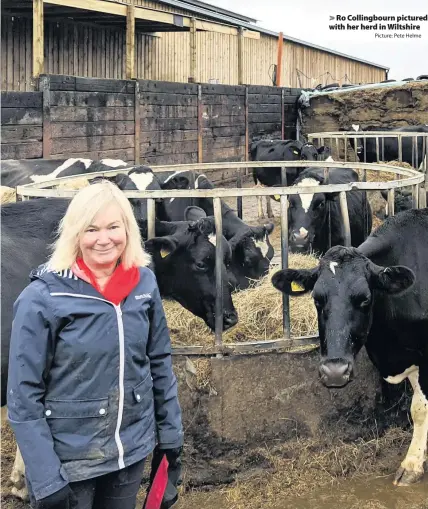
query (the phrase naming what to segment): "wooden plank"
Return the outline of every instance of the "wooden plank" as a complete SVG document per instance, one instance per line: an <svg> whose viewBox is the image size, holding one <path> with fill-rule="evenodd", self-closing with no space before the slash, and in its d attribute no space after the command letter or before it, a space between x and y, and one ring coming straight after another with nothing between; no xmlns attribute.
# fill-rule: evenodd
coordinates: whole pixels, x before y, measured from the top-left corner
<svg viewBox="0 0 428 509"><path fill-rule="evenodd" d="M1 92L1 107L4 108L24 108L28 107L33 108L42 108L42 94L39 92L17 92L9 91L7 92Z"/></svg>
<svg viewBox="0 0 428 509"><path fill-rule="evenodd" d="M260 85L249 85L248 88L248 92L250 95L257 94L261 94L276 95L281 96L281 89L277 87Z"/></svg>
<svg viewBox="0 0 428 509"><path fill-rule="evenodd" d="M130 135L134 134L134 121L111 121L85 122L54 122L51 124L52 132L52 138L66 138L84 136L105 136L126 135Z"/></svg>
<svg viewBox="0 0 428 509"><path fill-rule="evenodd" d="M156 144L152 142L145 143L141 143L140 147L141 153L142 158L153 156L172 154L183 154L197 151L197 141L196 140L192 141L188 141L167 143L158 143Z"/></svg>
<svg viewBox="0 0 428 509"><path fill-rule="evenodd" d="M145 118L152 118L150 117L159 118L197 118L197 107L181 106L175 106L167 105L169 106L153 105L146 105L141 107Z"/></svg>
<svg viewBox="0 0 428 509"><path fill-rule="evenodd" d="M72 91L76 90L76 76L60 75L50 75L50 87L51 91L56 90L65 90ZM76 40L73 44L77 44Z"/></svg>
<svg viewBox="0 0 428 509"><path fill-rule="evenodd" d="M39 86L41 91L43 95L43 104L42 108L43 118L43 158L50 158L52 151L51 123L50 114L51 109L50 102L50 81L49 76L44 75L40 77Z"/></svg>
<svg viewBox="0 0 428 509"><path fill-rule="evenodd" d="M141 118L141 127L142 131L150 131L154 130L165 131L178 129L187 130L192 130L197 129L197 118L183 118L171 119Z"/></svg>
<svg viewBox="0 0 428 509"><path fill-rule="evenodd" d="M198 157L198 162L203 162L203 129L204 125L203 125L202 102L202 87L199 83L198 88L198 94L197 98L198 98L197 106L198 110L197 117L198 141L198 147L197 151Z"/></svg>
<svg viewBox="0 0 428 509"><path fill-rule="evenodd" d="M134 101L134 147L135 151L134 160L135 164L139 164L140 160L140 146L141 126L140 121L141 123L141 116L140 95L139 82L136 80L134 84L134 94L135 92Z"/></svg>
<svg viewBox="0 0 428 509"><path fill-rule="evenodd" d="M198 156L196 151L192 153L180 154L173 154L163 155L152 157L141 157L141 164L153 165L170 164L186 164L197 163Z"/></svg>
<svg viewBox="0 0 428 509"><path fill-rule="evenodd" d="M249 126L249 130L251 134L260 134L267 133L271 134L275 133L279 133L279 135L278 139L280 139L281 131L281 123L280 121L276 123L250 123Z"/></svg>
<svg viewBox="0 0 428 509"><path fill-rule="evenodd" d="M15 125L13 126L3 126L1 130L2 138L2 143L18 142L25 141L42 141L42 126L37 126Z"/></svg>
<svg viewBox="0 0 428 509"><path fill-rule="evenodd" d="M19 33L20 31L19 44L19 87L20 91L26 91L26 73L25 75L26 67L26 54L25 50L26 28L26 20L21 18L20 24L20 28Z"/></svg>
<svg viewBox="0 0 428 509"><path fill-rule="evenodd" d="M126 79L132 79L136 77L135 70L135 5L127 5L126 32Z"/></svg>
<svg viewBox="0 0 428 509"><path fill-rule="evenodd" d="M202 94L213 95L211 94L219 95L217 94L245 96L245 87L241 86L224 85L220 85L202 84Z"/></svg>
<svg viewBox="0 0 428 509"><path fill-rule="evenodd" d="M281 95L267 94L249 94L249 105L264 104L281 104Z"/></svg>
<svg viewBox="0 0 428 509"><path fill-rule="evenodd" d="M16 124L21 125L42 125L42 112L41 108L5 108L1 107L1 124L4 125Z"/></svg>
<svg viewBox="0 0 428 509"><path fill-rule="evenodd" d="M129 83L125 80L114 80L99 78L86 78L76 77L76 91L97 92L106 92L127 93L131 93L127 85ZM133 86L132 91L133 93Z"/></svg>
<svg viewBox="0 0 428 509"><path fill-rule="evenodd" d="M10 17L3 17L1 25L1 47L2 51L1 56L1 90L5 91L8 89L7 82L7 56L8 52L7 43L7 27L10 23Z"/></svg>
<svg viewBox="0 0 428 509"><path fill-rule="evenodd" d="M193 84L177 83L164 81L144 80L140 80L140 91L145 94L147 92L167 93L172 94L172 93L188 95L197 95L197 85Z"/></svg>
<svg viewBox="0 0 428 509"><path fill-rule="evenodd" d="M77 157L82 158L87 158L95 160L99 160L104 158L113 159L120 159L129 162L134 162L134 147L131 148L115 150L108 150L85 152L78 152L68 151L61 154L56 154L55 157L57 159Z"/></svg>
<svg viewBox="0 0 428 509"><path fill-rule="evenodd" d="M1 159L21 159L42 158L42 143L38 141L33 141L35 142L23 143L1 144Z"/></svg>
<svg viewBox="0 0 428 509"><path fill-rule="evenodd" d="M156 143L160 144L173 142L197 140L198 136L198 130L176 130L172 131L162 131L142 132L140 136L140 142L149 142Z"/></svg>
<svg viewBox="0 0 428 509"><path fill-rule="evenodd" d="M204 147L204 156L206 160L205 162L209 162L208 160L210 157L210 161L223 161L225 157L226 159L235 157L239 160L241 160L242 154L242 146L236 147L216 148L208 147Z"/></svg>
<svg viewBox="0 0 428 509"><path fill-rule="evenodd" d="M202 110L203 118L212 117L224 116L245 115L245 106L240 104L238 105L206 105L202 106Z"/></svg>
<svg viewBox="0 0 428 509"><path fill-rule="evenodd" d="M190 65L188 81L189 83L193 83L197 82L196 76L197 68L197 49L196 26L196 20L193 16L191 19L189 39L190 49Z"/></svg>
<svg viewBox="0 0 428 509"><path fill-rule="evenodd" d="M113 120L134 120L134 107L103 107L97 108L75 107L69 107L57 106L55 107L51 107L51 121L54 122L64 121L77 122L91 122Z"/></svg>
<svg viewBox="0 0 428 509"><path fill-rule="evenodd" d="M257 113L277 113L281 114L281 104L249 104L249 112L250 114Z"/></svg>
<svg viewBox="0 0 428 509"><path fill-rule="evenodd" d="M203 118L202 123L203 127L211 127L230 126L243 125L244 127L245 121L245 115L225 115L214 118Z"/></svg>
<svg viewBox="0 0 428 509"><path fill-rule="evenodd" d="M279 111L276 113L253 113L249 115L249 120L250 124L255 123L270 123L270 122L274 123L278 122L281 123L281 112Z"/></svg>
<svg viewBox="0 0 428 509"><path fill-rule="evenodd" d="M33 0L33 71L32 76L37 79L44 71L44 31L43 0Z"/></svg>
<svg viewBox="0 0 428 509"><path fill-rule="evenodd" d="M44 0L44 2L49 4L79 9L105 13L110 14L121 16L126 16L126 6L102 0Z"/></svg>
<svg viewBox="0 0 428 509"><path fill-rule="evenodd" d="M77 152L75 153L92 151L113 150L132 148L134 147L134 135L118 135L114 136L95 136L85 137L63 138L54 138L52 141L52 154L65 153L68 151Z"/></svg>
<svg viewBox="0 0 428 509"><path fill-rule="evenodd" d="M57 91L51 91L51 106L76 106L99 107L121 106L130 107L134 105L134 98L132 94L97 92L79 92Z"/></svg>
<svg viewBox="0 0 428 509"><path fill-rule="evenodd" d="M245 135L245 124L240 125L242 124L234 126L227 126L219 127L203 128L203 137L212 136L228 136L241 135Z"/></svg>
<svg viewBox="0 0 428 509"><path fill-rule="evenodd" d="M243 96L229 95L219 94L221 95L207 95L203 96L203 105L241 105L243 106L245 101Z"/></svg>
<svg viewBox="0 0 428 509"><path fill-rule="evenodd" d="M245 135L243 136L231 136L211 138L204 138L204 151L209 148L213 150L225 148L237 147L241 147L241 148L245 146Z"/></svg>
<svg viewBox="0 0 428 509"><path fill-rule="evenodd" d="M243 29L241 26L238 31L238 56L237 54L238 62L238 85L243 85L244 83L244 56L245 58L244 52Z"/></svg>
<svg viewBox="0 0 428 509"><path fill-rule="evenodd" d="M140 90L140 104L144 105L153 104L151 105L190 106L197 106L197 96L195 95L178 94L170 93L142 93Z"/></svg>

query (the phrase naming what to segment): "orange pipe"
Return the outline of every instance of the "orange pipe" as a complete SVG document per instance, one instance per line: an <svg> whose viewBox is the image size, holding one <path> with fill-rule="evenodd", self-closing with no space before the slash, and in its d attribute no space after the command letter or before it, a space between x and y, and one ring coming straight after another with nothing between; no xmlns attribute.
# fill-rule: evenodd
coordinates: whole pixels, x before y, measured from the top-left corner
<svg viewBox="0 0 428 509"><path fill-rule="evenodd" d="M276 82L276 86L280 86L281 84L282 59L283 49L283 32L280 32L278 38L277 59L277 63Z"/></svg>

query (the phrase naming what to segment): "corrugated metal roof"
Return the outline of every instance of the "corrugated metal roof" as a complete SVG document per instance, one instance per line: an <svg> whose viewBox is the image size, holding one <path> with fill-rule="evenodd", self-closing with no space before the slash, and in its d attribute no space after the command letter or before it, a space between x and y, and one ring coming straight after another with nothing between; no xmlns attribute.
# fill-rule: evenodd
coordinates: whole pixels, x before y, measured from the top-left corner
<svg viewBox="0 0 428 509"><path fill-rule="evenodd" d="M218 13L224 14L228 16L231 16L237 19L251 23L257 22L257 20L229 10L225 9L221 7L196 0L184 0L185 4L189 4L209 10Z"/></svg>
<svg viewBox="0 0 428 509"><path fill-rule="evenodd" d="M157 2L189 11L208 17L225 24L241 27L267 35L269 35L277 38L279 34L276 32L268 30L246 21L242 21L245 17L240 15L211 5L205 4L196 0L183 1L177 0L154 0ZM389 71L390 67L368 61L324 47L320 46L288 36L284 34L284 39L295 43L345 58ZM205 5L201 8L199 5ZM223 14L223 12L228 14Z"/></svg>

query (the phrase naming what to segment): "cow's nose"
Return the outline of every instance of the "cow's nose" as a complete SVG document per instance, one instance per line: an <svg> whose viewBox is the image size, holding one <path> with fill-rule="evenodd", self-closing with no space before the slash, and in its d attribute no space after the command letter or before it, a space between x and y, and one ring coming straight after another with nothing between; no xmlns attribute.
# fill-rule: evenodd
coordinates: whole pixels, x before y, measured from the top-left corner
<svg viewBox="0 0 428 509"><path fill-rule="evenodd" d="M321 380L324 385L328 387L342 387L352 380L353 368L351 362L344 359L331 359L321 364L319 370Z"/></svg>
<svg viewBox="0 0 428 509"><path fill-rule="evenodd" d="M223 316L223 329L226 330L234 326L238 321L238 316L236 311L224 311Z"/></svg>
<svg viewBox="0 0 428 509"><path fill-rule="evenodd" d="M297 231L293 231L292 234L292 240L297 243L305 243L308 237L308 233L310 233L303 227L302 227Z"/></svg>

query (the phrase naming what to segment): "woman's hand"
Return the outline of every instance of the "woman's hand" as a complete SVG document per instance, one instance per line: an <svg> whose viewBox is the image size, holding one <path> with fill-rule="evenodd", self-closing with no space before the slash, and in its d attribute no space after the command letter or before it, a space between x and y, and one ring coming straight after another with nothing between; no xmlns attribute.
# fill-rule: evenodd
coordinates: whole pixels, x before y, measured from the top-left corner
<svg viewBox="0 0 428 509"><path fill-rule="evenodd" d="M54 493L49 496L39 500L36 506L37 509L72 509L77 506L77 500L73 492L68 484L60 490Z"/></svg>

